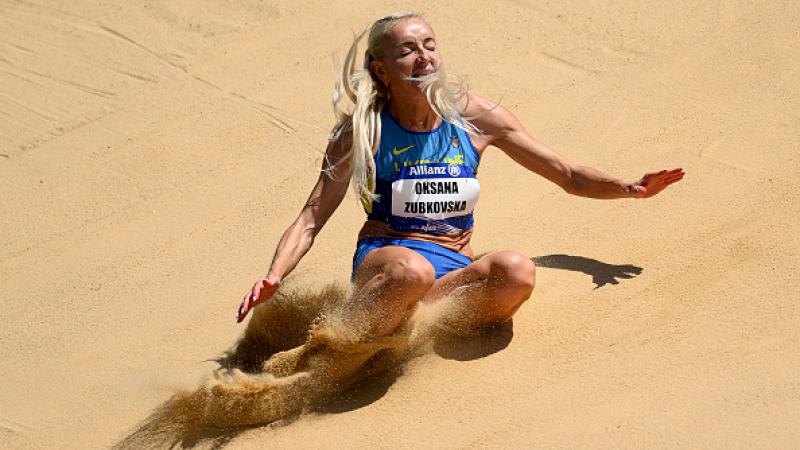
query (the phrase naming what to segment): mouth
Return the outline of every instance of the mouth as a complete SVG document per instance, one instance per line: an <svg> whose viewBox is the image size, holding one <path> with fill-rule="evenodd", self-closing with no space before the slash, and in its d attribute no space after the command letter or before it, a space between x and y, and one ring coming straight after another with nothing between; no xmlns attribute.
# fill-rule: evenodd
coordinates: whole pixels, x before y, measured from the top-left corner
<svg viewBox="0 0 800 450"><path fill-rule="evenodd" d="M421 78L429 75L434 73L436 71L433 69L426 69L428 70L423 70L412 72L412 77L415 78Z"/></svg>
<svg viewBox="0 0 800 450"><path fill-rule="evenodd" d="M432 67L430 66L426 68L421 68L413 71L410 76L406 78L408 81L422 89L430 85L440 78L440 74L437 67Z"/></svg>

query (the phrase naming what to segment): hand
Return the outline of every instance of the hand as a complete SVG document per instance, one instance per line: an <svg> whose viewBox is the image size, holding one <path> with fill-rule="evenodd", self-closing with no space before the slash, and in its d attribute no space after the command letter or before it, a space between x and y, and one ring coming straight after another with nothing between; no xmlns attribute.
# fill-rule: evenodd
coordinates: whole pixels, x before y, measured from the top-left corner
<svg viewBox="0 0 800 450"><path fill-rule="evenodd" d="M237 323L243 321L247 315L254 307L270 298L277 290L280 284L280 280L275 274L268 274L266 278L256 281L250 291L244 297L242 302L237 311Z"/></svg>
<svg viewBox="0 0 800 450"><path fill-rule="evenodd" d="M642 179L632 184L628 188L635 198L648 198L657 194L670 185L682 179L685 173L681 167L676 169L659 171L645 174Z"/></svg>

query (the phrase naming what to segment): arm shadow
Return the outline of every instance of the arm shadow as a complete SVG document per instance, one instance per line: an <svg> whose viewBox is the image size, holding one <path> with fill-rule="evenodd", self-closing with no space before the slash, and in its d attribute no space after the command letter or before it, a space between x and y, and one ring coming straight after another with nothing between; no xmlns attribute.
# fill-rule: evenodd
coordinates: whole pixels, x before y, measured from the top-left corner
<svg viewBox="0 0 800 450"><path fill-rule="evenodd" d="M552 254L550 255L532 257L531 260L539 267L569 270L584 273L591 276L596 289L604 286L608 284L618 285L621 279L631 279L642 273L643 269L637 266L629 264L615 265L602 262L592 258L561 254Z"/></svg>

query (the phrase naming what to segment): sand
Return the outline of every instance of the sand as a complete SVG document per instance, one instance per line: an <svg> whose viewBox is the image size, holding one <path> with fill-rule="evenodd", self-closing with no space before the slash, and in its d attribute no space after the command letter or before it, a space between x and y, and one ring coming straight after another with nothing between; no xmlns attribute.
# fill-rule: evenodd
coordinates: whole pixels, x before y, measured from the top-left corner
<svg viewBox="0 0 800 450"><path fill-rule="evenodd" d="M437 32L449 71L466 76L476 92L501 100L536 136L572 160L632 180L651 170L681 166L687 178L651 200L595 201L571 197L491 148L481 164L482 197L476 213L475 251L515 249L538 262L537 290L509 325L476 337L428 339L427 346L321 405L274 423L181 436L177 446L241 448L369 448L600 447L789 448L800 444L800 242L797 221L800 216L800 9L795 2L489 2L254 2L50 2L0 0L0 376L0 448L106 448L122 443L178 392L196 392L218 371L224 352L235 349L247 326L233 320L242 295L267 268L279 236L295 216L315 180L333 116L330 105L335 55L342 56L354 32L385 13L410 7L424 12ZM365 216L350 194L287 283L314 292L348 280L355 235Z"/></svg>

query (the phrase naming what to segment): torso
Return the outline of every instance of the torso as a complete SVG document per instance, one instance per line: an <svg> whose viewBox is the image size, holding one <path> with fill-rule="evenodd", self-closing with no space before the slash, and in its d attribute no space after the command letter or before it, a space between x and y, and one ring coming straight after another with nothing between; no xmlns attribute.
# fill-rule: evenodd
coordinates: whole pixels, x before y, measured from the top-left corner
<svg viewBox="0 0 800 450"><path fill-rule="evenodd" d="M386 108L381 115L382 127L380 144L375 155L376 177L376 193L379 199L365 206L369 218L359 234L359 239L370 237L391 237L430 241L472 257L472 252L469 243L473 226L472 212L479 197L479 183L475 177L480 159L480 155L469 135L465 131L450 123L443 122L433 130L425 132L410 131L399 125Z"/></svg>

